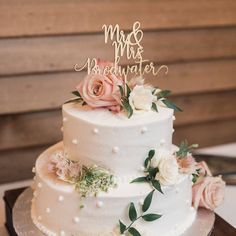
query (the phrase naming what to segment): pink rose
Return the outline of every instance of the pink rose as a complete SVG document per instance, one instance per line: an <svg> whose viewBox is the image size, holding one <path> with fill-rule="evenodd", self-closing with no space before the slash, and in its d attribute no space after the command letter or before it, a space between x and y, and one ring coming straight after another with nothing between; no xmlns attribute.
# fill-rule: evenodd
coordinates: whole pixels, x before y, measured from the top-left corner
<svg viewBox="0 0 236 236"><path fill-rule="evenodd" d="M196 209L199 207L203 207L207 209L213 210L220 205L223 201L224 200L225 184L221 177L215 177L209 176L204 178L203 179L203 180L197 184L193 185L192 192L192 199L194 208Z"/></svg>
<svg viewBox="0 0 236 236"><path fill-rule="evenodd" d="M193 156L189 155L189 156L181 158L177 158L177 160L179 167L181 173L186 173L190 174L195 172L196 161L195 160Z"/></svg>
<svg viewBox="0 0 236 236"><path fill-rule="evenodd" d="M120 110L120 101L121 99L118 85L123 85L123 81L121 77L114 74L108 73L106 75L102 73L106 67L111 67L113 64L109 62L105 62L99 61L99 63L98 64L101 70L101 74L90 74L85 77L78 85L77 87L76 87L84 101L91 107L94 108L105 107L112 110L112 111L116 111L116 112Z"/></svg>

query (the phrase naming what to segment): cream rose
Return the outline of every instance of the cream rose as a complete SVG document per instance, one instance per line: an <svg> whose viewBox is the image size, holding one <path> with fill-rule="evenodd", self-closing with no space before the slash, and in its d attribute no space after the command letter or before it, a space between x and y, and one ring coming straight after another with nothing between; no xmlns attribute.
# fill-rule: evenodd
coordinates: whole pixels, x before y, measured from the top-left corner
<svg viewBox="0 0 236 236"><path fill-rule="evenodd" d="M151 110L152 104L155 101L156 97L152 94L152 90L150 87L146 87L142 85L136 85L130 94L129 99L129 103L133 110L144 110L148 111Z"/></svg>
<svg viewBox="0 0 236 236"><path fill-rule="evenodd" d="M155 154L151 161L151 165L153 168L158 167L159 164L161 160L169 158L173 156L172 152L170 152L170 151L163 148L157 150L156 149Z"/></svg>
<svg viewBox="0 0 236 236"><path fill-rule="evenodd" d="M193 203L194 208L196 209L199 207L203 207L208 209L213 210L220 205L223 201L224 200L225 184L221 177L215 177L210 176L206 177L200 182L194 185L192 189Z"/></svg>
<svg viewBox="0 0 236 236"><path fill-rule="evenodd" d="M102 107L106 107L112 110L116 110L117 109L115 108L120 106L120 96L119 89L118 85L123 85L123 82L121 78L117 76L112 74L108 75L94 74L90 74L85 77L85 79L80 82L77 87L76 87L84 101L91 107L94 108Z"/></svg>
<svg viewBox="0 0 236 236"><path fill-rule="evenodd" d="M178 168L178 164L176 158L173 156L168 158L163 158L158 165L159 171L156 176L156 179L160 181L161 184L166 185L173 185L177 183L179 175Z"/></svg>

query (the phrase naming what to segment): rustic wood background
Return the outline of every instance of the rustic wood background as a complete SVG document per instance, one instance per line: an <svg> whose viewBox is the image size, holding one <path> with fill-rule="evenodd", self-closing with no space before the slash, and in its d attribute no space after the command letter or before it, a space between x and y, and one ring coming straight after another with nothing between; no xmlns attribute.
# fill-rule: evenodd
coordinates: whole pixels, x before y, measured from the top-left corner
<svg viewBox="0 0 236 236"><path fill-rule="evenodd" d="M161 64L168 64L170 72L166 78L155 79L149 78L155 85L173 90L173 99L184 109L184 113L178 113L175 125L174 143L178 143L181 139L186 138L191 142L196 142L202 146L207 146L236 141L236 0L141 0L100 1L92 0L81 1L77 0L20 0L0 0L0 170L0 183L22 179L31 177L31 169L38 154L50 145L60 140L62 136L60 129L61 123L61 114L60 107L63 102L70 97L69 93L83 76L86 72L73 72L73 66L77 63L83 63L87 57L97 57L105 59L113 59L113 49L104 44L104 37L100 27L104 24L119 24L125 31L130 29L134 21L138 20L142 23L142 27L145 31L143 43L145 48L145 57Z"/></svg>

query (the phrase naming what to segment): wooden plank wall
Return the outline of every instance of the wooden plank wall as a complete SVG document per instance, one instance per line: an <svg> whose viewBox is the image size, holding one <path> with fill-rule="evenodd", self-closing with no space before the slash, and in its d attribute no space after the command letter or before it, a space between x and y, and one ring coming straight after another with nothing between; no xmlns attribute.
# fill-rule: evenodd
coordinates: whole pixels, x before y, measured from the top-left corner
<svg viewBox="0 0 236 236"><path fill-rule="evenodd" d="M163 88L170 88L173 92L173 99L184 109L184 113L178 113L175 127L174 142L178 143L181 139L186 138L203 146L213 145L236 141L236 13L236 0L230 0L128 0L113 1L103 0L98 1L94 0L81 1L77 0L43 0L39 1L31 0L0 0L0 168L0 183L22 179L31 177L30 170L38 154L47 147L61 139L61 116L60 107L63 102L70 97L69 93L83 76L85 72L73 72L73 66L77 63L83 63L87 57L97 57L105 59L113 59L113 49L104 44L104 37L100 27L104 24L119 24L125 31L130 29L134 21L138 20L142 23L142 27L145 31L143 43L145 50L145 57L159 64L167 63L170 72L167 77L161 75L159 79L148 78L151 82Z"/></svg>

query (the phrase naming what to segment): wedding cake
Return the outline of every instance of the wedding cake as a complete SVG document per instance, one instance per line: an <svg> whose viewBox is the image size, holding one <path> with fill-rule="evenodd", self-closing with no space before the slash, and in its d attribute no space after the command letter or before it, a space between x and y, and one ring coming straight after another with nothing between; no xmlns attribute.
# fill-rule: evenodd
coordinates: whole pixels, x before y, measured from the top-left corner
<svg viewBox="0 0 236 236"><path fill-rule="evenodd" d="M128 80L124 74L118 72L117 64L93 59L93 67L88 59L86 64L91 69L86 77L80 81L74 92L75 98L67 102L62 107L63 121L63 141L56 144L40 155L36 162L31 213L32 221L45 235L52 236L116 236L120 235L147 236L174 236L181 235L194 221L199 206L207 208L212 210L222 202L223 198L224 183L220 177L213 177L204 162L197 163L191 155L191 150L198 145L190 145L184 140L179 147L172 145L174 111L182 111L168 99L170 91L156 88L147 83L140 74ZM138 32L136 37L132 36L126 43L135 38L137 48L141 46L137 36L143 31L137 31L139 23L135 22L133 30ZM111 27L107 27L105 34L107 38L109 32L114 34ZM155 70L151 63L146 71ZM115 28L117 34L119 28ZM130 71L136 70L130 67Z"/></svg>

